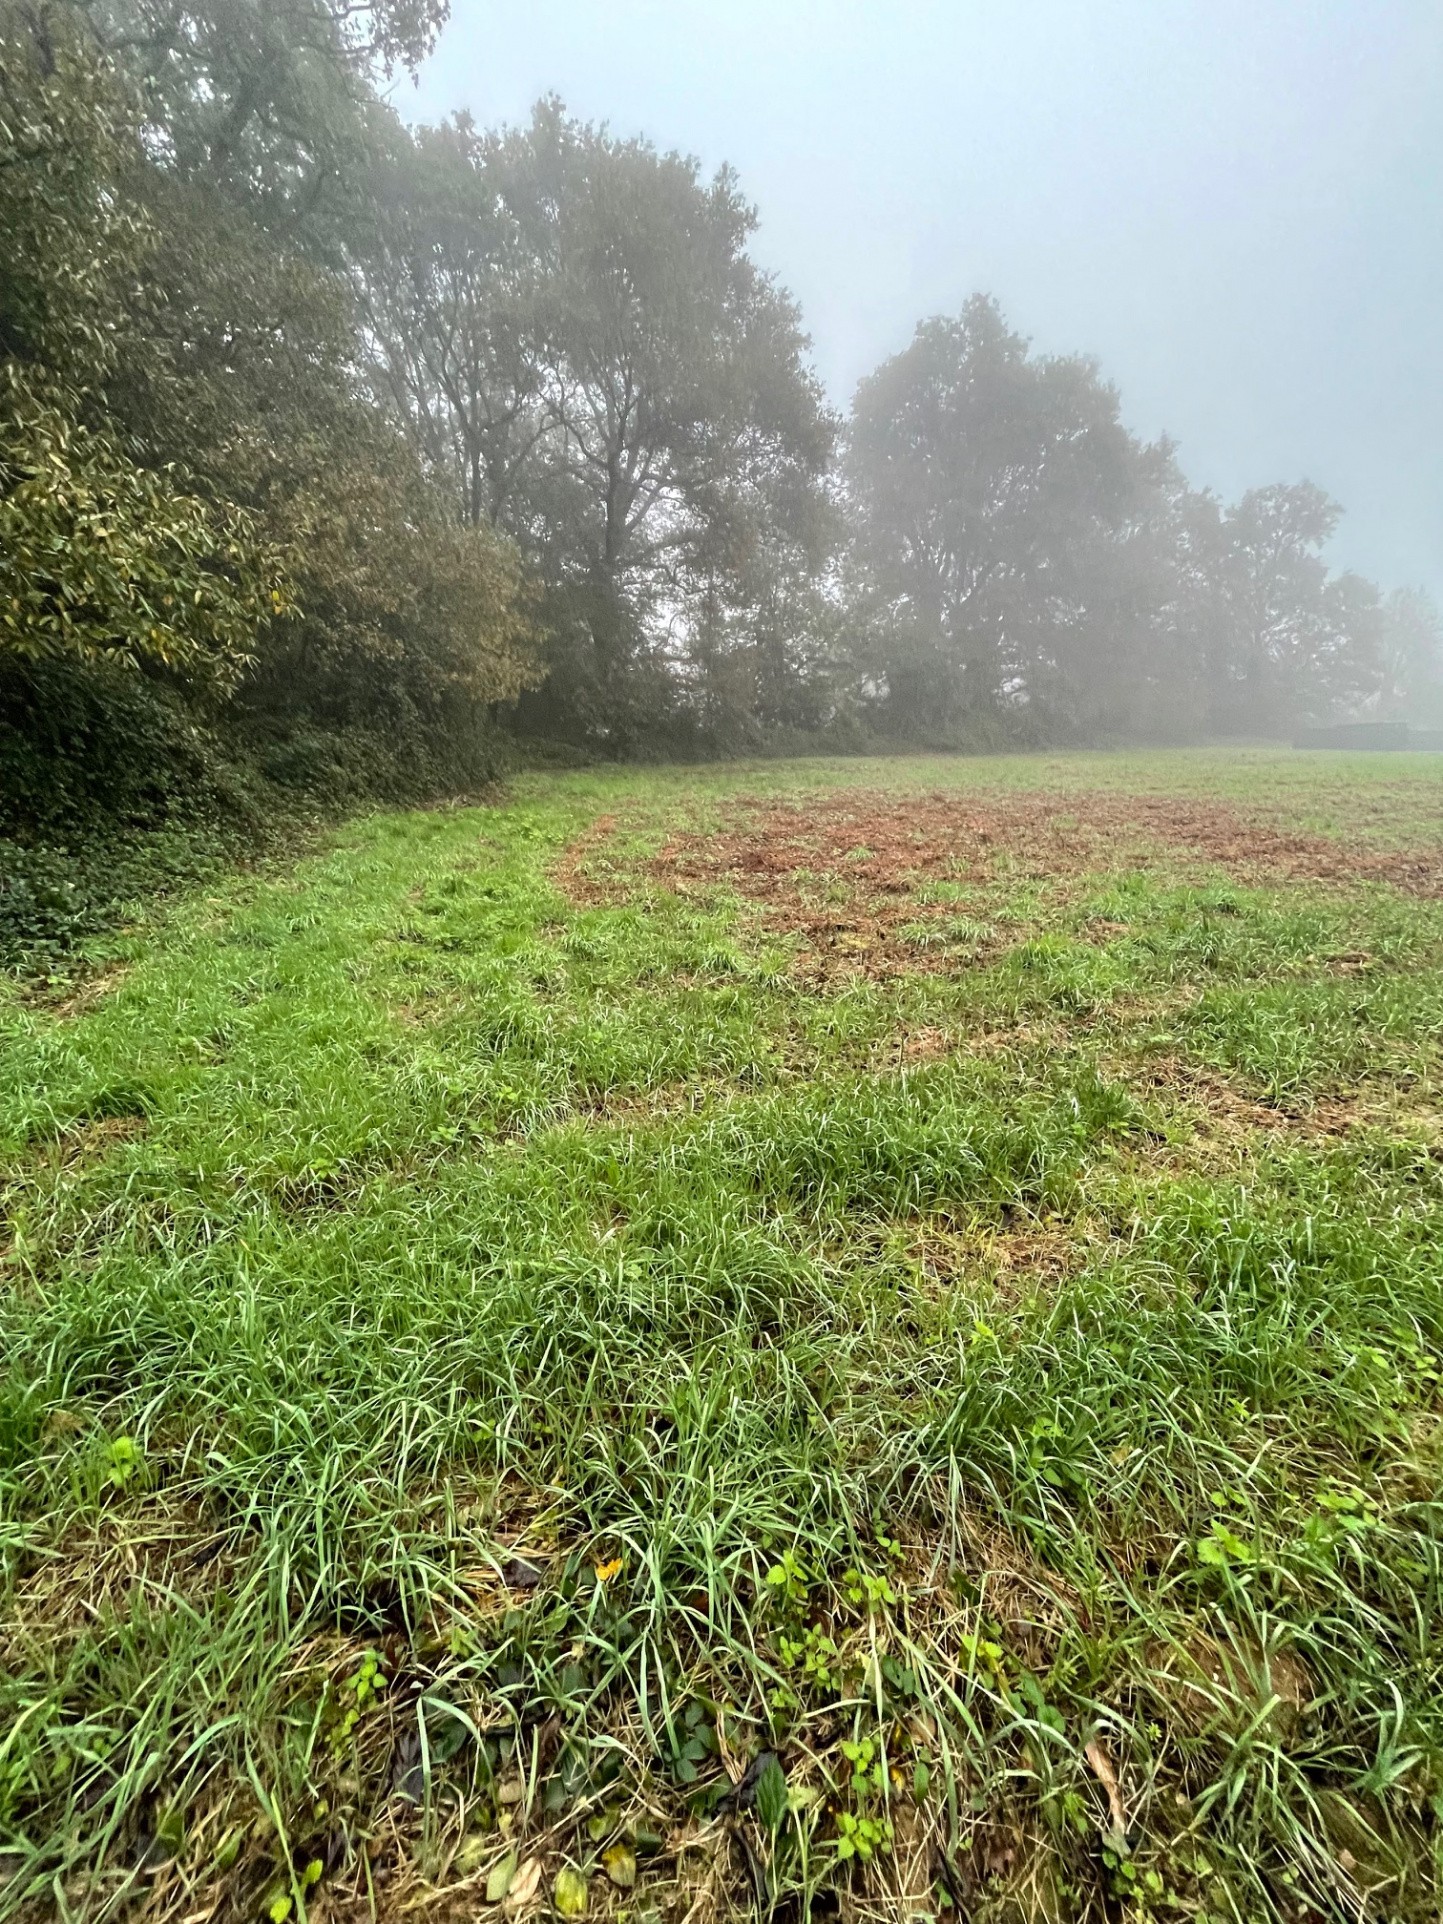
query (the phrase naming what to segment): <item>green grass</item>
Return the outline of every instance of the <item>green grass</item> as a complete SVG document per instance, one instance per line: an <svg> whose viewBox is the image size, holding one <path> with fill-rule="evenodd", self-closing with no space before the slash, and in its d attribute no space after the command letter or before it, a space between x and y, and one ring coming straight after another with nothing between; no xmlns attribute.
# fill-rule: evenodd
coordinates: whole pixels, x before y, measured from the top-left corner
<svg viewBox="0 0 1443 1924"><path fill-rule="evenodd" d="M906 1918L1433 1919L1443 1855L1443 1109L1443 903L1382 880L1307 882L1203 863L1177 847L1063 876L1013 854L917 888L916 968L809 970L798 941L726 881L676 894L650 863L678 827L736 824L739 799L954 793L981 808L1036 791L1083 822L1132 795L1188 797L1363 851L1437 850L1443 767L1429 757L1328 758L1258 752L779 765L528 778L502 807L369 817L293 869L246 877L97 947L75 981L13 981L0 1008L0 1916L338 1917L531 1913L587 1889L590 1914L680 1920L702 1909ZM848 899L842 869L797 883L821 901ZM566 852L583 835L584 896L563 889Z"/></svg>

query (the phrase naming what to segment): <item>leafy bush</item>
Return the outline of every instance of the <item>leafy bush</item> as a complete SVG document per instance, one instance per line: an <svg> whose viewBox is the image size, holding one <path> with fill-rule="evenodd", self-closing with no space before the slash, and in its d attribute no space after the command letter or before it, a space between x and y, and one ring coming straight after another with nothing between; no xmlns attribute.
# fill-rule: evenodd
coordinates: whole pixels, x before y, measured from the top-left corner
<svg viewBox="0 0 1443 1924"><path fill-rule="evenodd" d="M186 489L173 471L148 471L131 460L114 434L84 425L82 397L59 384L36 379L13 362L0 370L0 649L31 659L65 656L151 661L183 672L200 685L227 686L239 678L260 625L289 605L278 558L258 536L251 516L231 506L214 507Z"/></svg>
<svg viewBox="0 0 1443 1924"><path fill-rule="evenodd" d="M95 926L95 912L76 876L74 862L64 851L46 847L29 848L0 839L0 959L43 948L66 947Z"/></svg>
<svg viewBox="0 0 1443 1924"><path fill-rule="evenodd" d="M239 840L252 839L261 826L231 756L222 753L214 734L170 685L116 665L90 665L56 660L37 664L0 664L0 832L24 841L72 844L87 837L233 816Z"/></svg>

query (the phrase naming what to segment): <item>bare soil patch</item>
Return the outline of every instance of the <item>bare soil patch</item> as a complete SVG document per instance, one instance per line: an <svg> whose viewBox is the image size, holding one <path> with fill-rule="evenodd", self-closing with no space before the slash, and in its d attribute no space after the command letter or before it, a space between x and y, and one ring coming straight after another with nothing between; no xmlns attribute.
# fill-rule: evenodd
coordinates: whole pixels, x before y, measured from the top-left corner
<svg viewBox="0 0 1443 1924"><path fill-rule="evenodd" d="M940 1217L922 1223L908 1250L929 1282L940 1289L971 1281L990 1285L1002 1301L1016 1304L1039 1289L1059 1287L1104 1246L1098 1236L1086 1234L1083 1226L1052 1219L988 1226L980 1224L958 1226Z"/></svg>
<svg viewBox="0 0 1443 1924"><path fill-rule="evenodd" d="M52 1012L58 1019L69 1020L87 1013L122 985L130 974L130 963L119 963L83 976L58 999L50 1004Z"/></svg>
<svg viewBox="0 0 1443 1924"><path fill-rule="evenodd" d="M859 973L879 977L956 968L960 960L986 960L1006 943L1006 933L965 919L957 902L938 898L933 884L984 886L1001 882L1057 882L1092 875L1159 868L1221 869L1242 882L1300 881L1345 886L1378 881L1421 896L1443 896L1443 849L1360 849L1327 837L1245 817L1225 804L1180 797L1116 794L962 795L938 792L907 796L852 789L786 803L743 796L713 829L677 829L639 870L604 861L616 818L603 815L566 850L555 876L570 900L584 907L618 899L643 882L686 896L724 889L759 907L769 932L797 939L801 975Z"/></svg>
<svg viewBox="0 0 1443 1924"><path fill-rule="evenodd" d="M1199 1115L1217 1128L1241 1131L1252 1137L1259 1132L1295 1134L1315 1138L1342 1136L1365 1120L1365 1109L1359 1098L1309 1096L1293 1100L1267 1099L1236 1084L1221 1073L1173 1056L1160 1056L1151 1063L1137 1084L1146 1095L1161 1094L1174 1104L1182 1104L1189 1116Z"/></svg>
<svg viewBox="0 0 1443 1924"><path fill-rule="evenodd" d="M0 1636L0 1665L18 1669L28 1647L43 1645L53 1653L85 1634L123 1623L139 1605L161 1614L183 1597L193 1604L233 1578L236 1564L228 1538L192 1504L149 1491L140 1502L109 1509L79 1525L58 1542L33 1553L33 1566L17 1583ZM53 1412L48 1431L60 1437L81 1426L65 1411Z"/></svg>
<svg viewBox="0 0 1443 1924"><path fill-rule="evenodd" d="M1128 1152L1129 1163L1155 1172L1197 1170L1216 1173L1237 1170L1270 1148L1308 1146L1323 1151L1370 1127L1435 1140L1438 1119L1384 1082L1347 1093L1268 1098L1216 1071L1168 1055L1151 1061L1142 1071L1118 1069L1143 1101L1163 1100L1171 1118L1186 1134L1151 1137Z"/></svg>
<svg viewBox="0 0 1443 1924"><path fill-rule="evenodd" d="M569 845L554 873L554 879L569 901L578 906L600 906L616 897L615 871L611 864L602 864L599 857L615 832L617 821L615 813L607 813L600 816Z"/></svg>
<svg viewBox="0 0 1443 1924"><path fill-rule="evenodd" d="M34 1139L9 1167L0 1167L0 1188L10 1182L24 1182L60 1176L73 1177L103 1160L110 1152L145 1136L149 1125L145 1115L113 1115L83 1116L67 1125L58 1135Z"/></svg>

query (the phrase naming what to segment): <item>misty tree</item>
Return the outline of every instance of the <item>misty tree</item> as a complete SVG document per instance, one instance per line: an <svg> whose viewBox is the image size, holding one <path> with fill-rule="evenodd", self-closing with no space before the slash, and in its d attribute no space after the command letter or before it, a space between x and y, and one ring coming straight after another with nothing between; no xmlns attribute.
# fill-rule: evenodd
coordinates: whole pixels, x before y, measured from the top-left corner
<svg viewBox="0 0 1443 1924"><path fill-rule="evenodd" d="M1393 590L1382 603L1379 622L1379 685L1375 699L1375 712L1382 718L1403 720L1427 727L1443 727L1443 619L1433 598L1419 588Z"/></svg>
<svg viewBox="0 0 1443 1924"><path fill-rule="evenodd" d="M179 179L212 188L266 226L335 253L340 225L353 225L377 103L374 83L398 67L413 68L427 54L449 10L449 0L200 0L79 0L98 40L122 72L135 79L145 108L147 148Z"/></svg>
<svg viewBox="0 0 1443 1924"><path fill-rule="evenodd" d="M957 318L922 323L911 345L859 384L848 430L846 472L852 519L854 596L865 652L892 728L934 734L1026 705L1066 717L1084 703L1094 706L1124 680L1146 642L1158 607L1159 534L1173 466L1168 446L1142 446L1120 423L1118 398L1086 358L1034 357L988 297L976 296Z"/></svg>
<svg viewBox="0 0 1443 1924"><path fill-rule="evenodd" d="M1121 425L1118 396L1084 357L1035 357L988 297L975 296L957 318L924 322L910 346L859 385L847 435L846 483L851 525L849 603L858 658L888 728L938 739L1095 739L1273 731L1301 718L1354 710L1378 699L1387 624L1371 583L1331 571L1324 555L1340 510L1309 483L1254 489L1230 507L1187 487L1168 441L1143 444ZM1427 653L1401 609L1394 613L1395 651Z"/></svg>
<svg viewBox="0 0 1443 1924"><path fill-rule="evenodd" d="M356 262L355 280L365 316L371 366L378 389L406 422L430 466L453 487L468 523L525 521L525 511L511 512L530 459L550 423L541 399L546 375L541 296L555 265L556 188L546 156L559 160L560 115L547 104L525 132L480 133L468 116L410 132L393 121L374 155L371 185L374 225Z"/></svg>
<svg viewBox="0 0 1443 1924"><path fill-rule="evenodd" d="M1194 498L1193 587L1196 646L1206 688L1210 726L1219 733L1254 733L1360 706L1376 693L1380 670L1381 625L1378 590L1357 574L1331 572L1324 553L1342 511L1323 491L1307 482L1254 489L1226 508L1203 496Z"/></svg>

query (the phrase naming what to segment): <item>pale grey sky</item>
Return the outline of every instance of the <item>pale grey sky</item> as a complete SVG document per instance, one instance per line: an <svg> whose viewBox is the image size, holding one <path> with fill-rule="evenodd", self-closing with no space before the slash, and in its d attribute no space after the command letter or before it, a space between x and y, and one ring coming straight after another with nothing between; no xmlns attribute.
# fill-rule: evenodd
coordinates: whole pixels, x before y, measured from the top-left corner
<svg viewBox="0 0 1443 1924"><path fill-rule="evenodd" d="M1041 349L1090 351L1121 389L1127 421L1141 433L1172 432L1190 477L1230 495L1265 481L1312 478L1347 507L1334 558L1392 585L1443 587L1443 0L607 0L452 0L453 18L418 84L396 100L408 117L433 118L465 106L483 123L523 119L537 96L555 91L574 113L735 168L762 218L754 252L799 298L818 369L840 407L863 372L906 344L917 321L986 288Z"/></svg>

